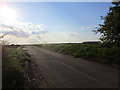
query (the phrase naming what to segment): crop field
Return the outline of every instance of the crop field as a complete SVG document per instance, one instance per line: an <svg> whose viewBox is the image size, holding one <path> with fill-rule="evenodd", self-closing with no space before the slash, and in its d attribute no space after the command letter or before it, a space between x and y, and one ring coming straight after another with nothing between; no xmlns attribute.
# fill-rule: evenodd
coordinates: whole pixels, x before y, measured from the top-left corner
<svg viewBox="0 0 120 90"><path fill-rule="evenodd" d="M97 61L105 63L116 63L116 64L120 63L120 57L119 52L120 54L120 49L119 47L111 46L110 47L99 44L74 44L70 43L72 44L43 44L39 46L43 48L44 48L58 52L65 54L70 55L76 58L84 58L95 59Z"/></svg>

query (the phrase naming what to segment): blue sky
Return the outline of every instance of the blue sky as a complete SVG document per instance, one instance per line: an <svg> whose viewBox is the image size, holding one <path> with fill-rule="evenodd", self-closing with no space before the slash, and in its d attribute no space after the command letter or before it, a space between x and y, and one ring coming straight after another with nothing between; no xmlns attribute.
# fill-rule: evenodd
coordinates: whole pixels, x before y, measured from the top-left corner
<svg viewBox="0 0 120 90"><path fill-rule="evenodd" d="M100 35L99 34L95 35L92 31L98 24L102 23L102 21L100 18L100 16L105 16L108 11L110 6L112 5L111 2L19 2L15 3L8 3L7 5L12 8L16 10L17 16L17 21L19 22L26 23L30 23L34 25L42 25L44 31L48 32L44 35L39 35L41 39L44 38L46 42L77 42L90 41L99 40ZM36 43L39 42L37 39ZM31 42L29 41L29 43L33 43ZM36 33L38 33L37 31ZM27 41L26 43L28 43Z"/></svg>

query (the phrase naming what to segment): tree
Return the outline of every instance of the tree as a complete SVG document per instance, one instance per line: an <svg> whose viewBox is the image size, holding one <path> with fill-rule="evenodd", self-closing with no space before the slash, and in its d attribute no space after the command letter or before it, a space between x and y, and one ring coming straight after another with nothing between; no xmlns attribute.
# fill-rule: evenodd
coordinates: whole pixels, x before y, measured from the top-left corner
<svg viewBox="0 0 120 90"><path fill-rule="evenodd" d="M95 31L94 29L93 31L97 33L100 33L101 35L100 39L103 43L107 43L116 45L120 45L120 1L116 2L112 2L112 3L114 6L109 8L109 11L105 17L101 16L101 20L104 20L103 24L99 24L99 27L96 27Z"/></svg>
<svg viewBox="0 0 120 90"><path fill-rule="evenodd" d="M7 43L8 45L8 42L4 40L5 41L0 40L0 44L6 45ZM0 39L4 38L7 34L8 33L2 35L1 34Z"/></svg>

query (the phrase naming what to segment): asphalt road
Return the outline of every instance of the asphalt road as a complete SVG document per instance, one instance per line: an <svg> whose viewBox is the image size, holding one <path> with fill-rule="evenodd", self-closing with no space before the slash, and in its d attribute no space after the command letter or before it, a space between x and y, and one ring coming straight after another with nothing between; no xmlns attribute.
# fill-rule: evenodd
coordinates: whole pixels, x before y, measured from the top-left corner
<svg viewBox="0 0 120 90"><path fill-rule="evenodd" d="M44 73L44 76L46 79L51 88L117 88L118 86L118 69L114 67L107 65L92 61L79 58L74 58L70 56L65 55L51 51L43 49L38 47L32 46L31 46L26 47L26 48L34 61L35 62L38 64L38 70L43 73Z"/></svg>

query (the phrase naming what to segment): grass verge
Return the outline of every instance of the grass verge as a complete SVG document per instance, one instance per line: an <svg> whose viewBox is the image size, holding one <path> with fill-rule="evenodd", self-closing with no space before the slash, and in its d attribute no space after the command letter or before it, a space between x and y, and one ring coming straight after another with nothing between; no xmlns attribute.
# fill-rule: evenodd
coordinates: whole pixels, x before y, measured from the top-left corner
<svg viewBox="0 0 120 90"><path fill-rule="evenodd" d="M25 86L25 82L24 71L25 73L24 69L26 64L26 62L30 61L30 57L27 53L23 51L21 47L17 47L19 48L9 48L7 49L7 53L6 60L3 59L3 84L2 82L3 86L3 90L5 88L24 88Z"/></svg>
<svg viewBox="0 0 120 90"><path fill-rule="evenodd" d="M58 52L65 54L70 55L76 58L80 58L80 57L84 58L95 59L97 61L104 63L119 64L120 62L120 54L119 56L120 51L120 47L114 47L116 46L109 47L98 44L94 45L88 44L43 44L45 45L40 45L40 47L44 48Z"/></svg>

